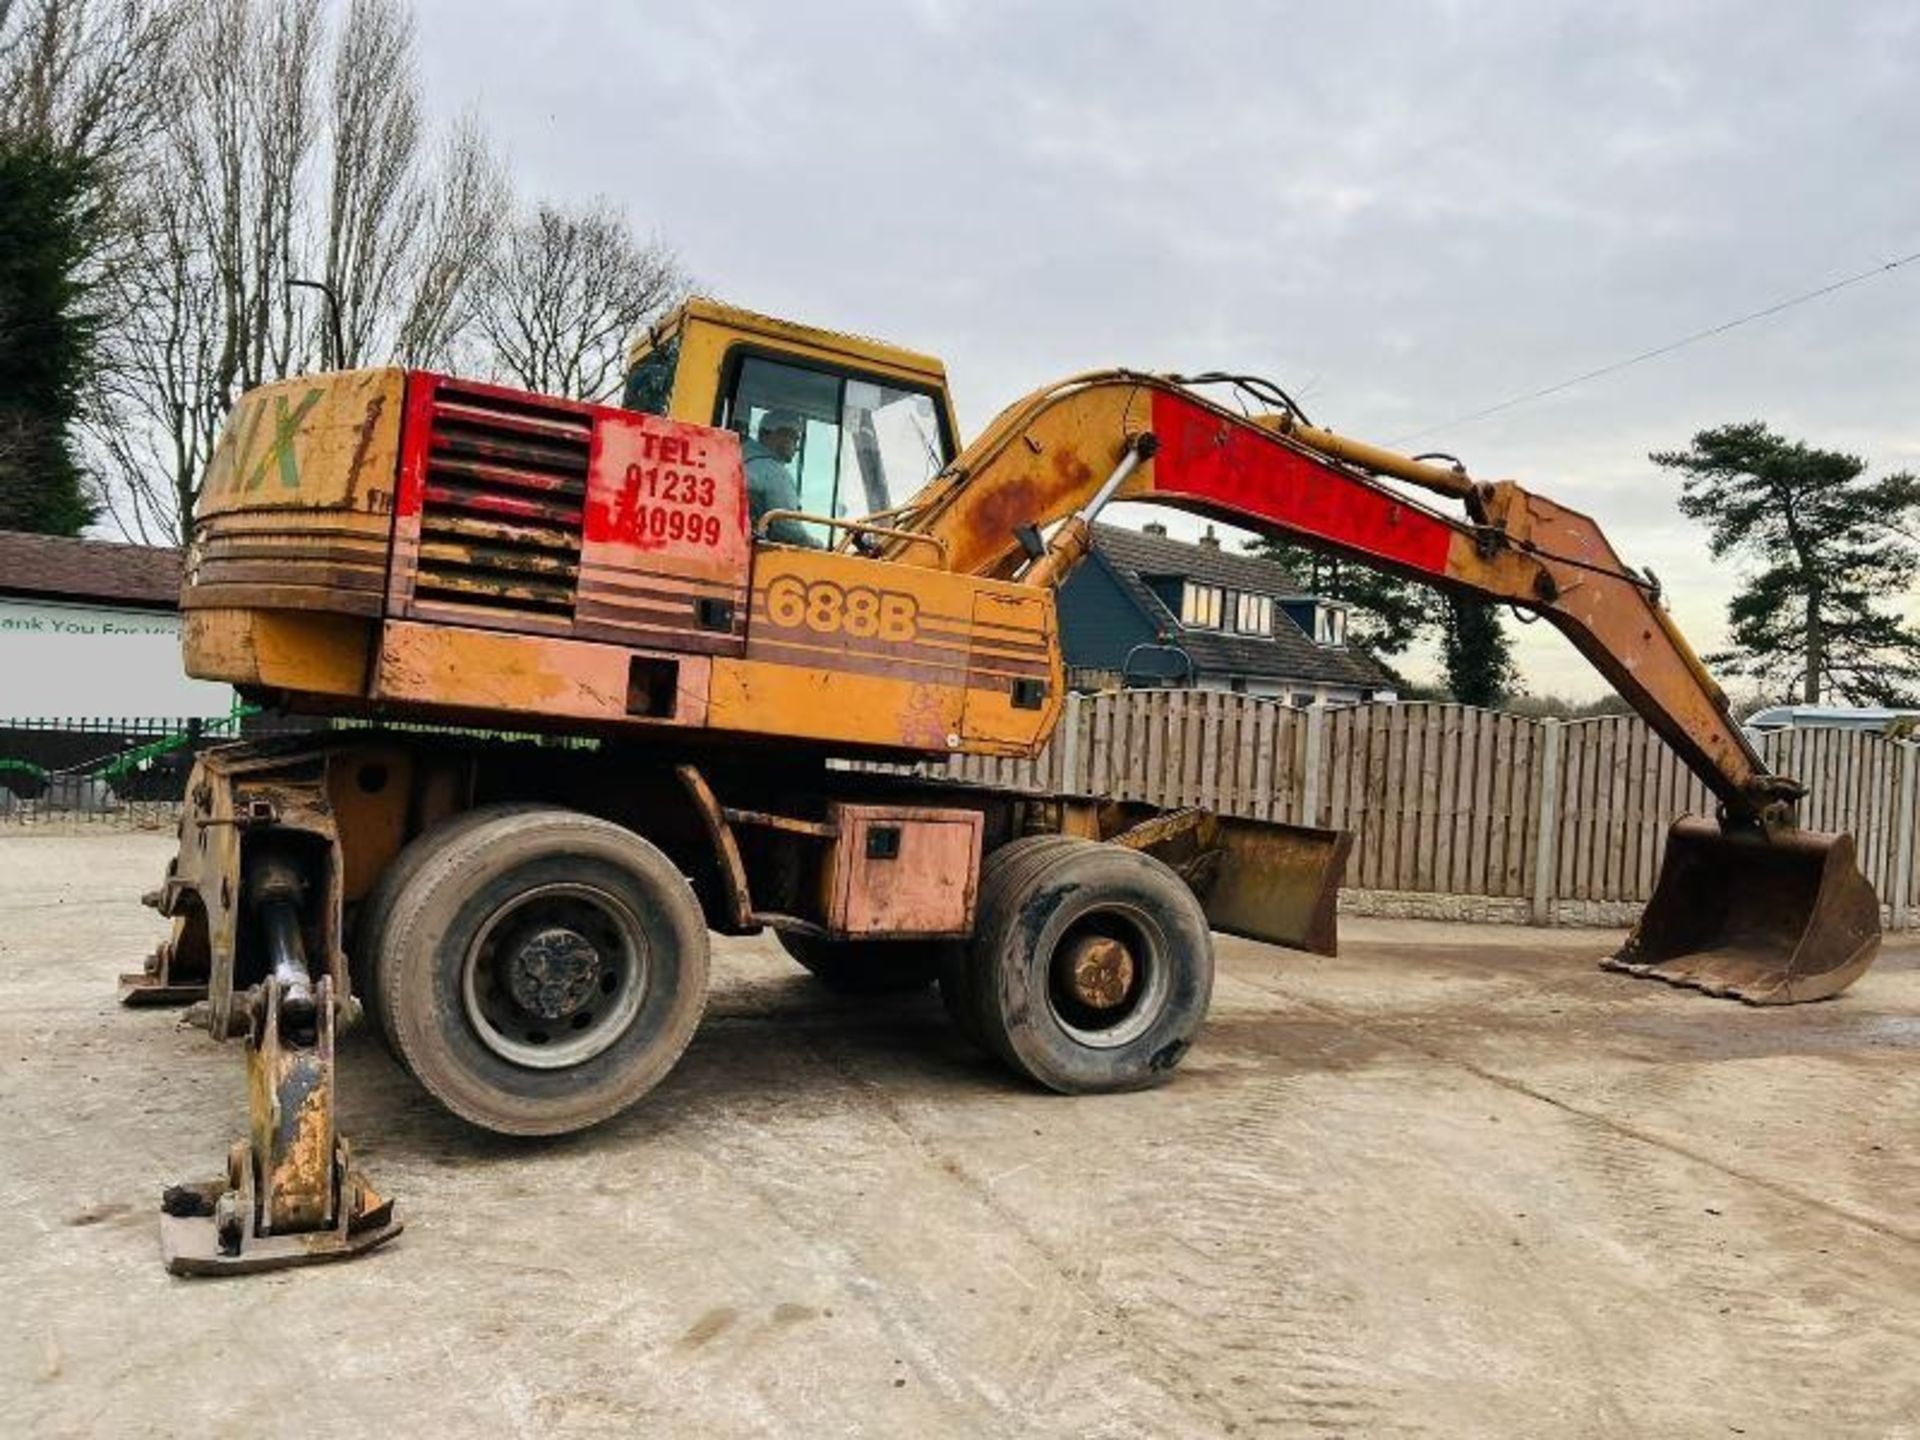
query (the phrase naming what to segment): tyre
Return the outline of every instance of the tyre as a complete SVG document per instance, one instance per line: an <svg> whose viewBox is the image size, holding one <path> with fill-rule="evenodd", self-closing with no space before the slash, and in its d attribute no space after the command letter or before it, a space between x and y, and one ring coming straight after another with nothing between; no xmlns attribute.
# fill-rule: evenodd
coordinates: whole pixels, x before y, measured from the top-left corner
<svg viewBox="0 0 1920 1440"><path fill-rule="evenodd" d="M353 940L348 953L349 973L354 993L361 999L365 1017L391 1055L400 1059L393 1043L380 987L375 981L376 959L385 944L384 936L396 897L431 856L471 827L502 815L531 813L542 807L523 804L502 804L465 811L438 822L406 844L384 870L361 905L352 927Z"/></svg>
<svg viewBox="0 0 1920 1440"><path fill-rule="evenodd" d="M960 942L920 940L834 940L780 930L776 938L789 955L827 988L844 995L877 995L910 993L933 983L941 968L943 951L960 949Z"/></svg>
<svg viewBox="0 0 1920 1440"><path fill-rule="evenodd" d="M968 962L976 1017L988 1045L1019 1073L1063 1094L1139 1089L1162 1081L1182 1059L1206 1017L1214 974L1211 935L1199 903L1182 880L1163 863L1137 851L1089 841L1030 851L1010 865L976 931Z"/></svg>
<svg viewBox="0 0 1920 1440"><path fill-rule="evenodd" d="M1084 842L1056 834L1021 836L996 849L983 859L976 897L974 934L978 936L1004 907L1006 896L1021 886L1034 868L1062 849ZM987 1035L980 1011L982 996L974 981L977 944L953 947L942 958L939 980L943 1003L955 1025L970 1042L991 1054L998 1052Z"/></svg>
<svg viewBox="0 0 1920 1440"><path fill-rule="evenodd" d="M491 1132L520 1135L557 1135L591 1126L630 1106L667 1074L693 1035L706 999L709 950L704 917L686 877L651 843L611 822L564 810L503 806L444 834L396 888L383 913L373 979L386 1029L401 1063L452 1113Z"/></svg>

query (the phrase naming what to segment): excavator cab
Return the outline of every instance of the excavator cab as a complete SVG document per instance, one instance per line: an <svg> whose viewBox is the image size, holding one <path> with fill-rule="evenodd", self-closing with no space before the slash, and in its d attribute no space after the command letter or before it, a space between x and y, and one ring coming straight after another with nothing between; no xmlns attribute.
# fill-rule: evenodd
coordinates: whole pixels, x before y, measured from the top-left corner
<svg viewBox="0 0 1920 1440"><path fill-rule="evenodd" d="M792 466L800 511L816 541L833 543L831 520L880 520L919 493L958 451L958 436L942 364L932 357L875 341L802 327L705 299L694 299L647 333L631 350L622 403L626 408L731 431L749 442L768 413L788 412L802 419L802 431Z"/></svg>

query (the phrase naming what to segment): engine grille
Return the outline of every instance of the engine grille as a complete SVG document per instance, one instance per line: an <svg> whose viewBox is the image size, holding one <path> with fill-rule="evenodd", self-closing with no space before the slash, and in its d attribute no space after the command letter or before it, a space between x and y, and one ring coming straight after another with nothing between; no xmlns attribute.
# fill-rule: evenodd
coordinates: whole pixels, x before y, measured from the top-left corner
<svg viewBox="0 0 1920 1440"><path fill-rule="evenodd" d="M565 622L572 619L577 584L592 427L589 416L533 400L517 400L444 382L435 389L422 504L420 540L414 590L415 598Z"/></svg>

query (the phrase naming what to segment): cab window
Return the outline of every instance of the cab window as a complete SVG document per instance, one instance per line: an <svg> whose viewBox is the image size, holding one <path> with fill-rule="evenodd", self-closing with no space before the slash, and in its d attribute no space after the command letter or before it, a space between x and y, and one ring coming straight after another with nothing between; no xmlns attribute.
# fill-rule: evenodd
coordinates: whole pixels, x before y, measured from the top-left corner
<svg viewBox="0 0 1920 1440"><path fill-rule="evenodd" d="M914 495L950 459L933 393L750 354L740 360L731 391L725 398L720 423L748 441L756 438L761 420L771 411L793 412L803 421L800 445L792 463L802 511L854 519L893 508ZM834 543L822 527L814 527L821 543Z"/></svg>

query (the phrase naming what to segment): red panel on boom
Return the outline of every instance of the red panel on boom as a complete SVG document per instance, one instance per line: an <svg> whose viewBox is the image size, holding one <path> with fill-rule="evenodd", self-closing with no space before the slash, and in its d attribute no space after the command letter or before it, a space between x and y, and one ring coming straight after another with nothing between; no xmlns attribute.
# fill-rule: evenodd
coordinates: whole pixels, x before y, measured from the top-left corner
<svg viewBox="0 0 1920 1440"><path fill-rule="evenodd" d="M1176 394L1154 393L1151 425L1161 444L1154 461L1154 490L1157 495L1191 497L1212 507L1314 537L1430 575L1445 575L1453 526L1386 491L1364 483Z"/></svg>

